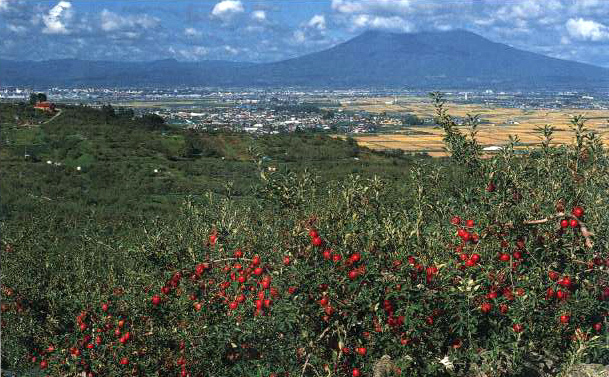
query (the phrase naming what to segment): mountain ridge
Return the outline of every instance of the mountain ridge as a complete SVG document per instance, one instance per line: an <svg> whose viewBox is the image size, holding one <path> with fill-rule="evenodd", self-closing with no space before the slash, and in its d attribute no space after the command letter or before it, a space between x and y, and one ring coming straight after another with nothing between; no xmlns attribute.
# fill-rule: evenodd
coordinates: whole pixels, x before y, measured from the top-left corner
<svg viewBox="0 0 609 377"><path fill-rule="evenodd" d="M395 33L380 31L368 31L327 49L292 58L268 63L256 63L215 60L184 62L169 58L151 61L133 62L97 61L74 59L64 59L40 61L22 61L0 60L0 82L5 86L125 86L262 86L357 87L457 87L551 88L578 86L599 88L609 86L609 69L584 63L554 58L491 41L475 33L462 29L449 31L431 31L415 33Z"/></svg>

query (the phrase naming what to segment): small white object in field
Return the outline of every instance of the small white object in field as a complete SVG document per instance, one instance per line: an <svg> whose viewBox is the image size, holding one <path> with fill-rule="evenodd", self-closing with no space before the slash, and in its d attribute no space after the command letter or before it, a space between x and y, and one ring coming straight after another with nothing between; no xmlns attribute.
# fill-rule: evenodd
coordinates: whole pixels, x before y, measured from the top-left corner
<svg viewBox="0 0 609 377"><path fill-rule="evenodd" d="M77 166L76 169L77 171L81 171L81 166Z"/></svg>
<svg viewBox="0 0 609 377"><path fill-rule="evenodd" d="M454 365L450 360L447 354L443 359L438 359L440 363L444 365L447 370L451 370L451 372L454 368Z"/></svg>
<svg viewBox="0 0 609 377"><path fill-rule="evenodd" d="M503 148L499 146L491 146L483 148L484 151L499 151Z"/></svg>
<svg viewBox="0 0 609 377"><path fill-rule="evenodd" d="M158 169L154 169L154 173L158 173Z"/></svg>
<svg viewBox="0 0 609 377"><path fill-rule="evenodd" d="M52 161L51 160L47 160L46 163L48 164L52 164Z"/></svg>

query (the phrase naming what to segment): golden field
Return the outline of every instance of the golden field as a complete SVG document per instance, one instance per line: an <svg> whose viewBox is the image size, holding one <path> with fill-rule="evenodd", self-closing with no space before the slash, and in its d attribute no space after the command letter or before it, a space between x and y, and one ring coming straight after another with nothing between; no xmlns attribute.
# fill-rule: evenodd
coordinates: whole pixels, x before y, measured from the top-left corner
<svg viewBox="0 0 609 377"><path fill-rule="evenodd" d="M586 128L599 134L604 139L605 145L609 145L609 110L558 109L534 109L504 108L479 104L458 104L447 102L445 106L452 117L465 117L469 114L479 115L480 119L489 123L479 125L477 139L484 146L502 145L506 143L510 135L518 136L524 146L540 143L540 133L535 128L548 124L554 126L555 130L553 142L557 144L571 143L573 136L569 126L572 115L582 115L587 119ZM375 149L401 149L408 152L426 152L433 156L445 156L442 139L443 133L441 129L428 126L412 126L402 130L389 133L358 135L354 136L360 145ZM343 102L342 107L347 110L362 110L374 113L389 112L410 113L422 118L431 118L436 113L429 98L399 98L393 103L394 98L387 97ZM463 131L468 132L464 126Z"/></svg>

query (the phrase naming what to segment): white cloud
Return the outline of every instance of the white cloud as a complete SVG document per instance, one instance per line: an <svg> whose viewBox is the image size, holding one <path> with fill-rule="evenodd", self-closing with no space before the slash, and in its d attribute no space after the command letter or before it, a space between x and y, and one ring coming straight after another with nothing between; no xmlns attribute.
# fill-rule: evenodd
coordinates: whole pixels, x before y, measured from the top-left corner
<svg viewBox="0 0 609 377"><path fill-rule="evenodd" d="M184 34L189 37L200 37L202 34L202 32L194 28L190 27L184 29Z"/></svg>
<svg viewBox="0 0 609 377"><path fill-rule="evenodd" d="M326 20L324 15L315 15L308 21L307 26L313 28L314 28L321 31L326 29Z"/></svg>
<svg viewBox="0 0 609 377"><path fill-rule="evenodd" d="M224 50L228 53L232 55L236 55L238 53L238 49L235 48L231 46L227 45L225 45L224 48Z"/></svg>
<svg viewBox="0 0 609 377"><path fill-rule="evenodd" d="M595 7L601 4L601 0L576 0L574 4L575 7L582 8L586 8Z"/></svg>
<svg viewBox="0 0 609 377"><path fill-rule="evenodd" d="M123 16L105 9L101 12L101 26L102 30L110 32L113 31L135 28L148 29L153 28L159 25L160 19L145 14L143 15L133 15Z"/></svg>
<svg viewBox="0 0 609 377"><path fill-rule="evenodd" d="M225 0L216 4L212 10L211 15L222 20L226 22L229 21L236 15L245 12L241 1L237 0Z"/></svg>
<svg viewBox="0 0 609 377"><path fill-rule="evenodd" d="M198 56L202 56L207 55L209 51L206 47L200 46L196 46L191 50L192 52L192 53Z"/></svg>
<svg viewBox="0 0 609 377"><path fill-rule="evenodd" d="M239 52L239 50L233 46L225 45L226 46L222 46L222 50L227 53L231 55L237 55Z"/></svg>
<svg viewBox="0 0 609 377"><path fill-rule="evenodd" d="M22 8L26 5L25 0L0 0L0 13L4 12L8 12L16 10L20 8Z"/></svg>
<svg viewBox="0 0 609 377"><path fill-rule="evenodd" d="M0 0L0 12L5 11L9 9L9 0Z"/></svg>
<svg viewBox="0 0 609 377"><path fill-rule="evenodd" d="M303 30L295 30L293 34L293 40L297 43L301 44L305 42L306 42L306 36Z"/></svg>
<svg viewBox="0 0 609 377"><path fill-rule="evenodd" d="M546 8L548 4L544 2L543 4L538 1L529 0L521 2L509 7L511 15L520 18L534 18L539 17Z"/></svg>
<svg viewBox="0 0 609 377"><path fill-rule="evenodd" d="M483 18L479 19L476 19L473 21L475 25L484 26L489 26L496 22L495 21L495 20L491 18Z"/></svg>
<svg viewBox="0 0 609 377"><path fill-rule="evenodd" d="M574 39L585 41L598 41L609 40L609 28L603 24L590 20L586 20L582 18L570 18L566 24L568 34Z"/></svg>
<svg viewBox="0 0 609 377"><path fill-rule="evenodd" d="M328 40L326 16L321 14L317 14L312 16L309 20L302 23L299 28L294 31L288 41L288 43L298 45L304 45L309 46L326 44Z"/></svg>
<svg viewBox="0 0 609 377"><path fill-rule="evenodd" d="M27 32L28 28L27 28L24 26L19 25L7 24L7 28L11 31L18 34L23 34Z"/></svg>
<svg viewBox="0 0 609 377"><path fill-rule="evenodd" d="M251 13L251 17L252 19L260 22L265 21L267 20L266 12L262 10L257 10Z"/></svg>
<svg viewBox="0 0 609 377"><path fill-rule="evenodd" d="M363 11L363 5L358 2L342 0L332 0L331 5L333 9L341 13L355 13Z"/></svg>
<svg viewBox="0 0 609 377"><path fill-rule="evenodd" d="M376 13L405 14L411 11L416 4L416 2L411 0L377 0L373 1L361 0L332 0L331 7L335 10L341 13L352 14L363 13L367 14L372 13Z"/></svg>
<svg viewBox="0 0 609 377"><path fill-rule="evenodd" d="M73 5L69 2L65 1L61 1L50 10L47 14L42 16L42 20L45 26L45 27L42 31L46 34L70 34L66 27L66 23L72 18L73 13L71 9Z"/></svg>
<svg viewBox="0 0 609 377"><path fill-rule="evenodd" d="M379 16L374 16L364 14L353 17L352 22L352 29L362 29L364 28L373 29L390 30L406 32L410 32L414 29L412 24L400 17L396 16L387 17Z"/></svg>
<svg viewBox="0 0 609 377"><path fill-rule="evenodd" d="M547 0L543 1L533 0L519 0L512 2L506 2L506 5L500 6L492 15L503 21L524 20L543 20L546 22L560 16L564 6L560 0Z"/></svg>
<svg viewBox="0 0 609 377"><path fill-rule="evenodd" d="M362 29L380 29L404 32L410 32L420 29L438 28L445 29L449 27L460 27L454 23L460 20L472 6L472 0L464 0L457 2L450 2L443 0L338 0L332 0L331 7L342 20L342 23L347 25L351 31Z"/></svg>
<svg viewBox="0 0 609 377"><path fill-rule="evenodd" d="M267 29L263 26L257 25L248 25L244 30L251 33L258 33L263 32Z"/></svg>
<svg viewBox="0 0 609 377"><path fill-rule="evenodd" d="M514 29L512 34L526 35L538 30L541 39L548 41L548 36L553 35L555 44L560 37L556 35L568 18L577 14L572 11L574 2L582 1L587 7L599 7L601 3L609 5L609 0L513 0L507 1L495 0L336 0L331 0L331 6L338 24L348 25L351 31L368 28L387 29L399 31L436 30L446 30L458 28L465 28L476 32L487 33L497 27L504 29Z"/></svg>
<svg viewBox="0 0 609 377"><path fill-rule="evenodd" d="M186 60L194 61L198 60L203 57L207 56L209 53L209 49L205 47L201 46L194 46L189 48L180 49L177 51L172 47L169 48L169 52L174 55L177 55L177 57L182 58Z"/></svg>
<svg viewBox="0 0 609 377"><path fill-rule="evenodd" d="M444 31L449 31L453 29L453 26L449 24L441 24L437 23L434 25L437 30Z"/></svg>
<svg viewBox="0 0 609 377"><path fill-rule="evenodd" d="M104 9L101 14L101 28L105 31L111 31L120 29L122 24L122 19L119 15L108 10Z"/></svg>
<svg viewBox="0 0 609 377"><path fill-rule="evenodd" d="M605 0L575 0L572 6L571 14L576 13L580 13L592 15L602 13L600 12L605 12L609 11L609 2Z"/></svg>

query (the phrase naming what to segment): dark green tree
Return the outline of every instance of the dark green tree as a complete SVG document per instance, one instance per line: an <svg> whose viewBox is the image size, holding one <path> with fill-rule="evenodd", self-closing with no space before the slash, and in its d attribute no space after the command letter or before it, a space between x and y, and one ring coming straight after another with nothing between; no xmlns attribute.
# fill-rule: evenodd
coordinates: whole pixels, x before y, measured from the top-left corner
<svg viewBox="0 0 609 377"><path fill-rule="evenodd" d="M335 115L334 111L330 110L326 110L323 112L322 119L327 120L333 119Z"/></svg>
<svg viewBox="0 0 609 377"><path fill-rule="evenodd" d="M403 117L403 123L406 125L418 125L423 124L423 120L413 114L408 114Z"/></svg>
<svg viewBox="0 0 609 377"><path fill-rule="evenodd" d="M166 125L164 120L161 116L154 114L144 114L141 118L141 122L143 126L150 130L162 130L166 128Z"/></svg>
<svg viewBox="0 0 609 377"><path fill-rule="evenodd" d="M124 119L132 119L135 115L133 109L129 108L119 108L116 112L118 116Z"/></svg>

